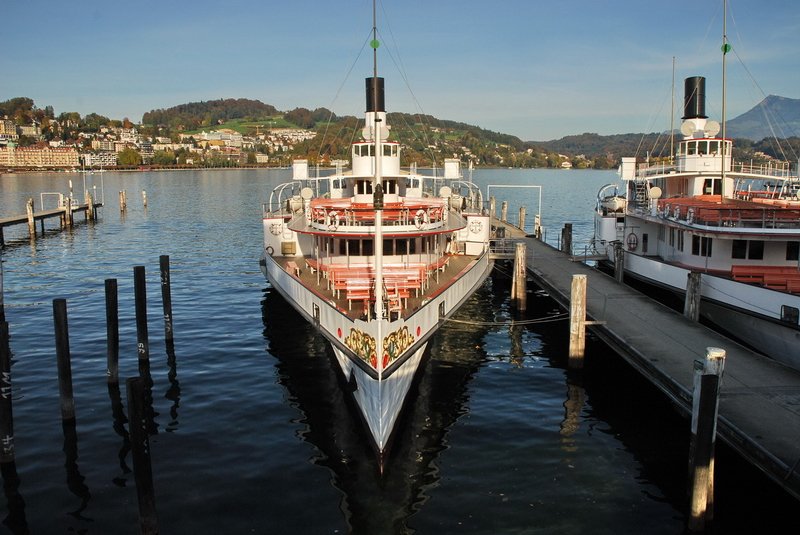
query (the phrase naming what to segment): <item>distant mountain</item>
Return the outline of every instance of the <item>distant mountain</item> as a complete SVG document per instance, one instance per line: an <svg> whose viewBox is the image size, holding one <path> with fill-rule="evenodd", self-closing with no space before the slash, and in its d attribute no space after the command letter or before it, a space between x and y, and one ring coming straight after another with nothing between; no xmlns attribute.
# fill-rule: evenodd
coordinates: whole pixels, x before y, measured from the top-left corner
<svg viewBox="0 0 800 535"><path fill-rule="evenodd" d="M749 111L733 119L727 121L726 130L727 137L749 139L755 141L773 137L782 138L787 138L800 135L800 99L794 99L772 95L770 95Z"/></svg>

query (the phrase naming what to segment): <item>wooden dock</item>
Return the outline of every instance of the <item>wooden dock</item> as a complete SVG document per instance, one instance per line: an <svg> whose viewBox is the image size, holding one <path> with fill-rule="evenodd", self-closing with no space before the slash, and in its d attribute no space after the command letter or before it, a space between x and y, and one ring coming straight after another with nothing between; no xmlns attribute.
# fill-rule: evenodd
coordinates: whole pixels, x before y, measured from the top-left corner
<svg viewBox="0 0 800 535"><path fill-rule="evenodd" d="M32 202L29 200L29 208L27 213L22 215L0 218L0 246L5 246L4 235L4 228L26 224L31 237L35 239L36 231L36 222L40 222L41 233L44 234L45 230L44 224L45 220L58 217L61 229L72 225L74 220L74 214L83 212L86 220L96 220L96 210L104 205L103 204L94 202L89 198L86 203L82 204L66 206L53 209L45 210L34 212Z"/></svg>
<svg viewBox="0 0 800 535"><path fill-rule="evenodd" d="M684 415L691 416L695 360L703 361L708 347L723 348L727 353L719 401L718 437L796 498L800 499L800 373L750 350L709 328L695 322L607 275L538 240L527 237L521 230L506 226L505 236L526 243L526 259L528 274L562 306L568 310L573 274L581 274L587 277L587 321L599 322L587 327L669 397Z"/></svg>

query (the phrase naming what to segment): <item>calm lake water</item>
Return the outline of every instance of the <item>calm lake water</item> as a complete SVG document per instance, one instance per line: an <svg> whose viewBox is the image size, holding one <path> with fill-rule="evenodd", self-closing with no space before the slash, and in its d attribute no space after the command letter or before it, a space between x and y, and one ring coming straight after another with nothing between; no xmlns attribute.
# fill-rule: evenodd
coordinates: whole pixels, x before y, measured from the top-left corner
<svg viewBox="0 0 800 535"><path fill-rule="evenodd" d="M61 233L48 221L46 235L30 242L23 227L5 230L6 247L2 250L5 311L11 334L16 481L6 466L4 528L8 533L138 533L137 500L124 415L117 402L126 399L124 379L138 374L132 267L146 268L154 422L151 442L156 505L161 533L543 534L584 533L680 534L685 526L688 425L660 395L598 341L588 340L586 369L581 374L566 371L568 327L551 298L532 286L526 314L515 313L508 301L510 282L501 268L433 339L382 476L350 399L341 390L329 347L265 281L257 266L262 244L261 207L273 185L290 178L290 170L224 171L87 174L86 186L106 201L98 222L86 224L80 214L73 229ZM573 223L577 252L592 234L591 210L599 187L616 179L616 173L595 171L489 170L474 173L477 183L539 186L543 189L499 188L491 194L509 201L509 220L516 221L519 205L527 206L529 227L542 193L542 223L554 244L565 221ZM715 533L773 533L786 521L797 525L795 503L720 444L717 454L717 493ZM84 191L82 174L32 174L0 176L0 217L25 213L25 199L50 192ZM67 299L77 432L65 434L60 417L52 309L53 298ZM104 280L114 278L119 286L121 393L107 388ZM175 339L174 359L168 356L164 342L158 256L170 255ZM118 191L128 193L128 212L119 213Z"/></svg>

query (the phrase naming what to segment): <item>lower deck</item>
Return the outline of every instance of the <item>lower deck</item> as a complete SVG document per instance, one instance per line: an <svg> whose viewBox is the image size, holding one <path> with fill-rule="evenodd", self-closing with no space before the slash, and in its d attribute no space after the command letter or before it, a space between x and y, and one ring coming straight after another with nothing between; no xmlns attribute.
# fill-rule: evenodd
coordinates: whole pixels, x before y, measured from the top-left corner
<svg viewBox="0 0 800 535"><path fill-rule="evenodd" d="M352 319L368 319L374 315L375 300L374 283L374 271L366 265L339 266L332 269L328 266L319 266L312 258L298 257L277 257L273 259L289 274L299 279L306 287L311 288L331 302L342 312ZM446 255L436 262L428 264L387 265L384 269L384 305L390 314L407 318L420 308L423 302L438 294L453 282L477 257L466 255Z"/></svg>

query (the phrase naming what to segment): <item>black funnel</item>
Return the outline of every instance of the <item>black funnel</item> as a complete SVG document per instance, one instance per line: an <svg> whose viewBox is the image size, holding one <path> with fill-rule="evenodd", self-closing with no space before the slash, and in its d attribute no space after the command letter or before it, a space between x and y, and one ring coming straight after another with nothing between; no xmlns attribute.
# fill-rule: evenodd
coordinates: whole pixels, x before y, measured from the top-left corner
<svg viewBox="0 0 800 535"><path fill-rule="evenodd" d="M705 111L705 78L701 76L693 76L685 79L684 105L684 115L681 119L707 118Z"/></svg>
<svg viewBox="0 0 800 535"><path fill-rule="evenodd" d="M384 79L380 77L376 78L366 78L366 112L385 112L384 87ZM375 98L375 92L377 89L377 98Z"/></svg>

